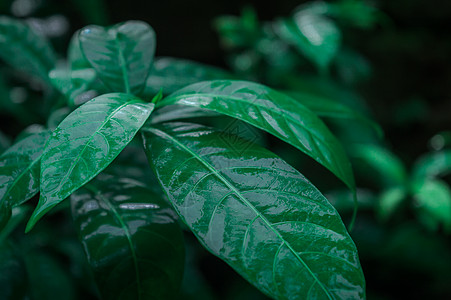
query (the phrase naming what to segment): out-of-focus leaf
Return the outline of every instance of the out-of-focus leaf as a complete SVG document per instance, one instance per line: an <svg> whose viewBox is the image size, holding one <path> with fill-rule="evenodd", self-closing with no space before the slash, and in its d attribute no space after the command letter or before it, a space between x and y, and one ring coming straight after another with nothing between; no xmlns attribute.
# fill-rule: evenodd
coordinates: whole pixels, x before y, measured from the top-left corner
<svg viewBox="0 0 451 300"><path fill-rule="evenodd" d="M105 85L111 89L110 92L119 92L132 93L137 95L143 90L153 61L156 44L155 34L152 28L146 23L139 21L128 21L128 22L117 24L109 28L92 25L81 30L79 36L81 48L84 55L102 80Z"/></svg>
<svg viewBox="0 0 451 300"><path fill-rule="evenodd" d="M71 196L72 213L79 235L103 298L108 299L176 299L183 273L184 257L184 246L182 234L176 219L176 214L161 198L143 185L129 180L120 180L104 177L104 179L99 178Z"/></svg>
<svg viewBox="0 0 451 300"><path fill-rule="evenodd" d="M336 190L329 192L325 194L326 197L332 205L336 208L338 212L342 213L346 213L351 212L354 208L354 201L352 192L348 190L344 189L342 190ZM376 203L376 197L371 191L363 189L357 189L356 193L357 197L359 210L369 210L373 209Z"/></svg>
<svg viewBox="0 0 451 300"><path fill-rule="evenodd" d="M421 180L425 178L430 178L430 179L448 174L451 172L451 150L444 150L444 151L428 153L418 159L413 168L412 176L414 180Z"/></svg>
<svg viewBox="0 0 451 300"><path fill-rule="evenodd" d="M27 288L25 288L28 282L27 275L24 264L20 256L20 253L12 243L8 241L1 241L0 246L0 299L9 300L26 299Z"/></svg>
<svg viewBox="0 0 451 300"><path fill-rule="evenodd" d="M364 81L369 79L371 75L372 70L369 61L365 58L359 53L350 49L345 49L338 51L335 61L335 65L339 76L342 82L349 84L356 84Z"/></svg>
<svg viewBox="0 0 451 300"><path fill-rule="evenodd" d="M89 24L103 25L107 25L108 21L108 17L106 4L104 0L71 0L72 3L77 9L81 14L85 22Z"/></svg>
<svg viewBox="0 0 451 300"><path fill-rule="evenodd" d="M417 210L419 219L431 230L437 230L440 224L442 224L446 233L451 233L451 189L445 182L438 180L426 180L424 181L418 181L414 183L412 189L413 189L414 203Z"/></svg>
<svg viewBox="0 0 451 300"><path fill-rule="evenodd" d="M184 88L170 95L157 104L158 107L175 104L184 105L207 109L236 118L268 132L299 149L327 168L347 185L351 190L355 190L354 179L350 164L340 143L318 117L306 107L290 97L262 85L250 82L242 81L218 80L197 83Z"/></svg>
<svg viewBox="0 0 451 300"><path fill-rule="evenodd" d="M370 5L367 1L355 0L341 0L329 4L328 14L333 16L345 23L358 27L365 29L369 29L375 26L377 23L385 20L385 16L376 8Z"/></svg>
<svg viewBox="0 0 451 300"><path fill-rule="evenodd" d="M320 71L325 71L328 67L330 63L337 53L341 44L341 32L333 21L322 14L308 9L304 10L300 9L289 19L282 19L275 24L275 28L280 37L289 43L294 45L297 49L317 66Z"/></svg>
<svg viewBox="0 0 451 300"><path fill-rule="evenodd" d="M400 186L406 184L407 174L405 167L401 160L388 150L379 146L370 144L357 144L352 146L351 156L358 159L364 163L364 168L370 167L372 170L376 171L378 176L377 178L383 185L387 187ZM370 172L368 174L374 177L374 173Z"/></svg>
<svg viewBox="0 0 451 300"><path fill-rule="evenodd" d="M6 149L10 147L11 143L10 139L2 132L0 130L0 154L2 154Z"/></svg>
<svg viewBox="0 0 451 300"><path fill-rule="evenodd" d="M22 21L10 18L5 16L0 16L0 57L13 67L25 72L30 75L34 75L47 83L48 79L48 72L55 66L56 58L51 46L43 37L36 34L27 24Z"/></svg>
<svg viewBox="0 0 451 300"><path fill-rule="evenodd" d="M28 126L19 133L14 140L14 143L17 143L22 140L32 135L40 133L47 130L43 125L39 124L33 124Z"/></svg>
<svg viewBox="0 0 451 300"><path fill-rule="evenodd" d="M40 200L27 226L27 231L31 230L35 223L48 211L67 197L74 191L92 179L112 162L125 146L130 142L152 112L154 104L145 102L129 94L112 93L100 96L88 102L77 109L64 119L52 134L44 150L41 163Z"/></svg>
<svg viewBox="0 0 451 300"><path fill-rule="evenodd" d="M430 139L429 144L431 148L437 151L442 150L445 148L449 148L451 145L451 131L443 131L436 134Z"/></svg>
<svg viewBox="0 0 451 300"><path fill-rule="evenodd" d="M383 221L385 221L389 219L399 207L406 198L407 194L405 187L392 187L385 191L379 196L379 200L376 213L377 213L379 218Z"/></svg>
<svg viewBox="0 0 451 300"><path fill-rule="evenodd" d="M364 281L355 246L336 211L318 190L297 171L271 152L254 144L244 141L232 135L219 132L200 125L185 123L167 123L161 126L146 128L143 132L148 158L163 188L179 215L206 248L215 255L224 260L246 279L266 294L276 299L288 299L341 298L344 294L349 298L364 298Z"/></svg>
<svg viewBox="0 0 451 300"><path fill-rule="evenodd" d="M379 136L383 136L383 132L381 127L376 123L360 113L345 105L333 100L318 95L306 93L289 91L286 93L318 115L318 116L328 118L348 120L354 120L363 124L370 127L375 130Z"/></svg>
<svg viewBox="0 0 451 300"><path fill-rule="evenodd" d="M167 57L160 57L156 58L146 84L145 96L156 94L161 88L166 95L186 86L200 81L220 79L230 79L233 77L229 72L212 66L201 64L193 61L182 59Z"/></svg>
<svg viewBox="0 0 451 300"><path fill-rule="evenodd" d="M11 208L20 205L38 193L39 189L39 182L40 162L46 141L50 135L49 131L42 132L33 134L21 140L6 151L0 156L0 207L1 211L0 216L0 231L9 218Z"/></svg>
<svg viewBox="0 0 451 300"><path fill-rule="evenodd" d="M71 110L71 109L67 107L63 107L51 113L47 121L47 127L52 131L57 128L58 125L70 114Z"/></svg>

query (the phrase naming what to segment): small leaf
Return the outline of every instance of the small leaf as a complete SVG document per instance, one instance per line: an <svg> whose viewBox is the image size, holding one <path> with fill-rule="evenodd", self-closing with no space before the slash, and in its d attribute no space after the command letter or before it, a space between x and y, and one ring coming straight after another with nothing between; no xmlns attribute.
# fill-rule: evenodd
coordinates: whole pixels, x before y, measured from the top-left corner
<svg viewBox="0 0 451 300"><path fill-rule="evenodd" d="M109 165L112 161L133 138L149 116L155 104L147 103L129 94L114 93L100 96L91 100L74 111L60 123L50 138L43 153L41 165L40 200L27 226L27 231L31 230L35 223L48 211L67 197L74 191L89 181Z"/></svg>
<svg viewBox="0 0 451 300"><path fill-rule="evenodd" d="M176 221L176 214L161 198L143 185L127 179L115 179L104 177L95 179L94 184L89 183L86 188L78 191L71 196L72 214L89 262L93 270L102 298L107 299L174 299L179 289L183 273L184 257L184 248L183 237L179 226Z"/></svg>
<svg viewBox="0 0 451 300"><path fill-rule="evenodd" d="M432 179L439 176L443 176L449 174L451 171L451 150L445 150L438 152L434 152L423 155L415 164L412 172L414 180L420 180L426 178Z"/></svg>
<svg viewBox="0 0 451 300"><path fill-rule="evenodd" d="M450 235L451 231L451 189L446 183L440 180L426 180L424 181L417 181L413 186L413 191L415 204L420 221L432 230L437 230L440 223L443 224L445 232Z"/></svg>
<svg viewBox="0 0 451 300"><path fill-rule="evenodd" d="M405 188L401 186L402 187L396 186L398 187L392 187L385 191L380 195L379 200L378 206L376 212L381 221L387 221L395 212L400 206L407 197L407 192Z"/></svg>
<svg viewBox="0 0 451 300"><path fill-rule="evenodd" d="M212 253L225 261L246 279L267 295L276 299L364 299L364 280L356 249L337 212L312 184L296 170L268 150L224 132L218 132L200 125L185 123L167 123L160 126L143 129L144 142L149 161L160 183L177 212L203 245Z"/></svg>
<svg viewBox="0 0 451 300"><path fill-rule="evenodd" d="M231 74L221 69L211 66L202 64L188 60L169 57L157 57L153 65L152 70L147 80L146 85L145 95L152 95L157 93L162 88L165 93L171 93L188 85L201 81L219 79L228 79L233 78Z"/></svg>
<svg viewBox="0 0 451 300"><path fill-rule="evenodd" d="M389 187L398 186L406 184L407 178L407 171L402 161L392 153L386 149L376 145L368 144L357 144L353 146L351 155L355 158L358 158L366 164L361 168L370 176L374 177L374 172L368 172L368 165L371 169L370 170L376 171L377 177L382 183L384 186Z"/></svg>
<svg viewBox="0 0 451 300"><path fill-rule="evenodd" d="M111 89L111 92L122 92L131 93L138 95L143 89L152 64L156 45L155 34L152 28L146 23L139 21L128 21L128 22L117 24L107 29L99 26L92 25L82 29L79 36L81 48L86 58L92 66L97 72L103 83Z"/></svg>
<svg viewBox="0 0 451 300"><path fill-rule="evenodd" d="M322 14L313 10L305 9L301 9L296 12L292 18L278 21L275 28L280 37L296 47L296 48L316 65L320 71L325 71L337 53L341 43L341 33L339 29L333 21Z"/></svg>
<svg viewBox="0 0 451 300"><path fill-rule="evenodd" d="M176 92L159 102L158 107L174 104L192 106L210 110L236 118L268 132L302 151L327 168L346 184L351 190L355 189L354 179L350 164L341 145L320 119L311 111L303 105L288 96L262 85L255 83L243 81L217 80L193 84Z"/></svg>
<svg viewBox="0 0 451 300"><path fill-rule="evenodd" d="M13 67L35 76L47 82L48 80L48 73L55 65L56 61L56 57L51 46L42 36L38 35L24 22L4 16L0 16L0 57Z"/></svg>
<svg viewBox="0 0 451 300"><path fill-rule="evenodd" d="M38 193L39 189L39 182L40 162L46 141L50 135L50 131L45 131L32 134L26 137L15 144L0 156L0 208L3 212L0 216L0 224L4 225L8 218L8 210L25 202Z"/></svg>

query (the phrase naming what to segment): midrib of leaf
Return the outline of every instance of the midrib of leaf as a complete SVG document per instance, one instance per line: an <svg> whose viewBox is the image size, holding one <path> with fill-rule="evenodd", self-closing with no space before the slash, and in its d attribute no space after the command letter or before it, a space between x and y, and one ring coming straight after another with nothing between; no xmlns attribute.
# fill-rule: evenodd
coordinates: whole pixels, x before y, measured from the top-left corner
<svg viewBox="0 0 451 300"><path fill-rule="evenodd" d="M221 181L240 198L240 200L250 208L251 208L258 218L260 218L265 224L282 242L281 246L279 248L284 244L297 259L307 270L313 278L324 291L328 298L332 300L330 293L323 284L312 271L304 261L278 231L274 229L272 225L267 219L267 218L258 211L241 193L238 189L237 189L225 178L210 164L206 161L200 156L175 138L164 132L158 129L154 128L147 128L143 130L149 131L153 134L163 136L171 141L194 157L212 172ZM275 271L273 266L273 273ZM277 258L275 256L274 260ZM276 287L277 290L277 284Z"/></svg>
<svg viewBox="0 0 451 300"><path fill-rule="evenodd" d="M319 136L315 135L310 129L302 124L297 120L293 118L289 115L284 115L279 111L254 102L249 102L240 98L235 97L227 95L219 95L204 93L197 93L199 94L182 95L174 97L168 97L169 100L157 103L156 107L160 107L168 104L166 102L174 104L177 101L183 99L188 99L192 97L205 97L216 98L220 97L229 99L234 101L241 102L258 107L260 110L265 109L269 110L282 117L282 118L289 119L294 123L299 125L303 128L312 136L316 138L321 141L323 146L328 149L330 153L335 153L330 148L328 143ZM348 183L343 179L350 189L354 189L352 181ZM341 174L346 174L342 169L335 164L333 166L339 170ZM264 127L256 124L251 124L254 126L265 131L267 131ZM328 164L332 165L324 156L321 156L322 160L326 161ZM233 117L233 114L224 112L226 113L222 113ZM303 147L302 151L307 151L307 149L300 143ZM194 106L195 105L183 104L182 105ZM249 123L247 120L243 119L242 120ZM202 108L211 110L211 109L203 107ZM308 108L304 106L304 108L308 110ZM281 139L285 139L283 135ZM297 103L299 105L303 104ZM300 147L296 146L298 148Z"/></svg>
<svg viewBox="0 0 451 300"><path fill-rule="evenodd" d="M125 92L128 94L130 94L130 88L128 80L128 74L125 57L124 56L119 40L119 34L117 31L115 37L115 42L118 52L119 59L120 65L122 71L122 75L124 82L125 88Z"/></svg>
<svg viewBox="0 0 451 300"><path fill-rule="evenodd" d="M133 245L132 238L127 226L124 222L112 203L105 197L94 187L90 185L87 185L86 188L92 192L98 197L98 199L104 201L111 210L114 216L120 224L123 229L125 233L132 257L134 265L135 270L135 274L137 282L138 292L138 299L141 300L142 289L141 285L139 272L138 269L138 265L137 256Z"/></svg>
<svg viewBox="0 0 451 300"><path fill-rule="evenodd" d="M131 104L138 103L141 101L137 100L133 100L125 103L121 105L112 112L97 130L93 133L85 144L83 148L79 153L76 158L71 165L68 171L60 182L58 186L53 190L59 189L66 181L81 158L84 152L88 147L92 140L95 135L96 134L102 130L105 125L109 122L114 115L124 107Z"/></svg>
<svg viewBox="0 0 451 300"><path fill-rule="evenodd" d="M41 155L31 162L29 166L22 172L20 174L8 188L3 197L5 200L11 191L24 175L41 159L42 155L42 152Z"/></svg>

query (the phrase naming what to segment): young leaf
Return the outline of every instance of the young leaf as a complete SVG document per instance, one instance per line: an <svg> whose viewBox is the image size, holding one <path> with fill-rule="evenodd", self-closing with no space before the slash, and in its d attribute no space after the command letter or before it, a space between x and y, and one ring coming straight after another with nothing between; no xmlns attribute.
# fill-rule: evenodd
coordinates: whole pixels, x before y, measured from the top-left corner
<svg viewBox="0 0 451 300"><path fill-rule="evenodd" d="M93 270L101 294L104 299L173 299L177 295L183 274L184 258L184 246L182 234L179 226L175 220L176 214L161 198L143 185L129 180L114 180L107 177L107 179L96 179L93 186L91 183L71 196L72 214L89 262Z"/></svg>
<svg viewBox="0 0 451 300"><path fill-rule="evenodd" d="M4 224L8 217L5 213L13 207L21 204L28 200L38 193L39 189L39 182L40 162L46 141L50 135L50 131L44 131L32 134L16 143L0 156L0 207L4 214L0 214L0 224Z"/></svg>
<svg viewBox="0 0 451 300"><path fill-rule="evenodd" d="M43 37L38 35L24 22L4 16L0 16L0 57L12 66L27 73L38 77L46 82L48 81L48 73L55 65L56 61L56 57L51 46Z"/></svg>
<svg viewBox="0 0 451 300"><path fill-rule="evenodd" d="M102 27L93 25L86 27L80 31L79 39L81 48L86 58L95 70L106 86L110 88L112 92L122 92L131 93L138 95L143 89L150 69L152 64L156 45L155 34L152 28L146 23L139 21L128 21L128 22L117 24L107 29Z"/></svg>
<svg viewBox="0 0 451 300"><path fill-rule="evenodd" d="M113 160L132 139L147 119L154 108L154 104L147 103L129 94L112 93L100 96L86 103L67 116L55 130L46 145L42 158L41 166L40 197L38 205L27 226L27 231L31 230L35 223L49 210L67 197L74 191L89 181L110 164Z"/></svg>
<svg viewBox="0 0 451 300"><path fill-rule="evenodd" d="M167 57L160 57L156 58L146 83L145 95L151 95L155 94L162 88L165 93L171 93L188 85L201 81L219 79L228 79L233 78L231 74L221 69L211 66L198 63L193 61L182 59Z"/></svg>
<svg viewBox="0 0 451 300"><path fill-rule="evenodd" d="M320 119L310 110L292 98L260 84L243 81L217 80L198 83L186 87L170 95L161 101L158 106L175 104L191 106L207 109L239 119L268 132L299 149L327 168L346 184L351 190L355 189L354 179L350 164L341 145Z"/></svg>
<svg viewBox="0 0 451 300"><path fill-rule="evenodd" d="M146 128L143 133L148 158L163 188L177 212L203 245L212 253L225 261L246 279L270 297L278 299L364 299L364 278L359 262L356 247L347 232L336 210L303 175L268 150L232 135L215 131L200 125L184 123L167 123L161 126Z"/></svg>

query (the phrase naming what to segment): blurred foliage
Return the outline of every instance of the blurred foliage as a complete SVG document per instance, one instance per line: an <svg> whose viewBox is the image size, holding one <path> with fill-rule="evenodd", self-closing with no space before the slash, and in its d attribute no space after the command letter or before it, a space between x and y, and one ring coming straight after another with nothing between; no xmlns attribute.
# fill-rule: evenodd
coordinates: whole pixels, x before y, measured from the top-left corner
<svg viewBox="0 0 451 300"><path fill-rule="evenodd" d="M0 13L20 19L30 27L17 28L18 39L7 41L0 30L0 153L35 129L31 124L44 124L53 129L71 110L101 92L102 86L80 57L77 64L69 65L60 58L67 54L75 61L78 55L76 41L71 39L76 29L88 24L111 24L115 21L136 18L149 22L156 29L160 43L157 54L172 55L189 59L157 58L147 92L149 97L159 92L157 86L164 86L167 93L187 84L207 78L239 78L258 81L308 100L313 107L325 103L324 108L336 107L343 117L325 118L326 122L339 137L351 157L356 175L360 209L352 236L358 247L367 283L367 294L369 299L448 299L451 294L451 148L450 85L451 76L449 27L451 3L442 1L360 1L356 0L308 1L280 1L267 9L254 0L238 14L240 1L231 1L227 4L202 1L195 4L176 2L143 4L139 1L94 1L6 0L0 2ZM0 299L97 299L97 294L81 247L67 215L67 207L62 207L25 238L23 224L31 212L27 207L13 209L12 218L0 235ZM182 287L183 299L266 299L262 295L222 263L204 251L191 235L186 233L186 270ZM352 212L352 196L331 176L314 168L287 145L259 135L259 140L303 172L322 190L344 218L350 220ZM125 172L132 177L140 169L125 163L133 156L139 165L142 154L132 152L123 155L111 172ZM16 51L39 57L40 64L31 64L1 47L6 42L15 44ZM360 117L382 125L385 138L381 138L373 122L358 123ZM51 41L54 51L41 45L42 39ZM213 29L217 32L222 51L218 51ZM216 64L207 67L191 60ZM45 294L46 287L55 291L52 295ZM348 107L357 112L349 118ZM70 108L63 108L67 98ZM217 67L229 67L229 72ZM187 6L192 14L185 13Z"/></svg>

